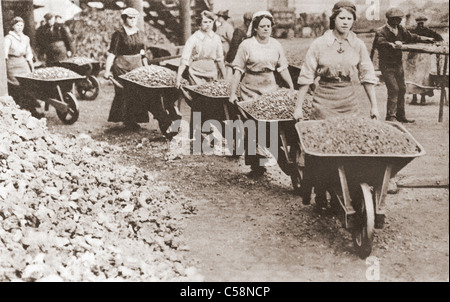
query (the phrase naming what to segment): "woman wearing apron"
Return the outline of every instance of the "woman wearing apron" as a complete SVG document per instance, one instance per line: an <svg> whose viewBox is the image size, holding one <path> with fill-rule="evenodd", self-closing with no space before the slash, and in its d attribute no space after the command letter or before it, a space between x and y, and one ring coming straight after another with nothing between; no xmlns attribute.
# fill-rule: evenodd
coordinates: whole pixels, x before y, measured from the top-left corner
<svg viewBox="0 0 450 302"><path fill-rule="evenodd" d="M179 89L183 73L188 65L189 81L191 85L199 85L218 79L218 68L223 76L225 73L224 57L221 38L212 30L215 18L214 14L208 11L203 11L199 20L199 24L200 28L187 40L182 53L180 65L178 69L176 85Z"/></svg>
<svg viewBox="0 0 450 302"><path fill-rule="evenodd" d="M254 14L247 35L249 38L245 40L240 44L235 58L232 64L234 71L233 80L231 86L230 102L233 103L237 100L237 87L240 82L240 97L242 101L246 101L254 99L261 95L273 92L280 88L276 82L274 72L279 72L283 80L286 82L290 89L293 89L293 83L288 70L288 62L281 44L271 36L272 28L274 24L272 15L266 11L261 11ZM246 164L251 165L252 173L256 176L262 175L265 171L265 167L260 165L260 158L269 156L263 148L258 147L255 156L248 155L248 150L246 150Z"/></svg>
<svg viewBox="0 0 450 302"><path fill-rule="evenodd" d="M37 100L36 100L25 92L18 81L15 76L22 74L28 74L34 71L33 60L33 55L29 37L23 34L24 24L24 20L20 17L14 17L11 23L12 29L5 37L5 53L7 72L8 89L10 94L18 105L22 108L30 111L33 116L39 119L45 115L35 109L40 105Z"/></svg>
<svg viewBox="0 0 450 302"><path fill-rule="evenodd" d="M112 76L120 82L119 76L138 68L147 65L145 54L145 38L143 33L138 29L137 24L139 13L135 8L128 8L123 11L121 16L124 23L122 28L116 31L112 36L105 67L105 72L104 76L107 80ZM126 128L133 130L141 129L138 123L145 123L149 122L148 110L140 101L131 95L126 94L122 88L115 86L115 96L112 103L108 118L108 122L123 122Z"/></svg>
<svg viewBox="0 0 450 302"><path fill-rule="evenodd" d="M302 105L309 87L314 81L316 77L320 77L319 84L314 91L312 112L310 119L315 120L332 118L338 115L345 115L349 118L358 117L366 114L364 107L355 96L355 88L352 81L359 76L359 80L364 87L370 103L370 117L378 119L379 115L375 92L375 86L378 81L366 47L363 41L359 39L351 29L356 18L356 7L351 1L339 1L334 5L330 19L330 30L326 31L324 35L316 39L311 45L306 55L298 81L300 86L294 116L296 120L303 120L303 114ZM325 189L320 184L315 188L316 198L316 205L321 208L326 205L326 198ZM303 196L309 202L309 192Z"/></svg>

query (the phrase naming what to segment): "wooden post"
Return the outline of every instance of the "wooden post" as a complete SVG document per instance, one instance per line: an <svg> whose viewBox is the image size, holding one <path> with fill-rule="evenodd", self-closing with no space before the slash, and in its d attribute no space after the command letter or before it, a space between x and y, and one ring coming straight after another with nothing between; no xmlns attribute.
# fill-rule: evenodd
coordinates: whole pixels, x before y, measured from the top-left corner
<svg viewBox="0 0 450 302"><path fill-rule="evenodd" d="M180 22L182 33L181 37L180 42L181 45L185 45L186 41L190 37L192 33L191 26L191 17L190 0L181 0L180 3Z"/></svg>
<svg viewBox="0 0 450 302"><path fill-rule="evenodd" d="M3 25L0 30L0 97L8 96L7 81L6 69L6 65L4 49L4 36ZM3 15L4 14L0 13L0 24L3 24ZM0 12L2 12L2 8L1 1L0 2Z"/></svg>
<svg viewBox="0 0 450 302"><path fill-rule="evenodd" d="M23 10L22 15L25 23L24 34L26 34L30 39L31 46L34 47L35 45L35 28L34 11L33 0L25 0L23 3Z"/></svg>

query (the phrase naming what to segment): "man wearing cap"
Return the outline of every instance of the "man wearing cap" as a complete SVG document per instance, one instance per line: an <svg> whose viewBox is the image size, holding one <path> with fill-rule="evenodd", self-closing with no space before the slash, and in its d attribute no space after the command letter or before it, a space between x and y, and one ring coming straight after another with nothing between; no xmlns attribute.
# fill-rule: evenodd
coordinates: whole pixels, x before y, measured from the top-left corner
<svg viewBox="0 0 450 302"><path fill-rule="evenodd" d="M224 53L224 57L226 57L230 48L230 44L233 36L234 28L228 21L229 17L228 12L228 10L224 11L220 11L217 13L216 28L216 34L218 34L221 39L223 51Z"/></svg>
<svg viewBox="0 0 450 302"><path fill-rule="evenodd" d="M225 62L226 66L228 79L232 80L231 79L233 72L232 62L234 61L238 48L242 41L247 38L247 32L252 20L253 13L249 12L246 12L243 17L244 23L240 26L235 29L233 33L233 36L230 43L230 47L228 53L225 58Z"/></svg>
<svg viewBox="0 0 450 302"><path fill-rule="evenodd" d="M421 98L421 105L426 104L426 96L432 97L434 94L434 88L430 85L429 75L432 71L432 66L434 65L432 62L433 56L426 54L410 52L407 57L405 69L407 89L407 93L413 94L412 105L418 105L417 94L420 94ZM424 15L420 15L416 17L417 27L411 30L411 33L432 38L437 42L443 41L443 37L439 34L424 25L428 18Z"/></svg>
<svg viewBox="0 0 450 302"><path fill-rule="evenodd" d="M68 30L67 27L62 24L55 22L55 16L51 13L44 14L45 24L38 28L36 34L36 46L41 57L45 54L46 66L52 66L56 63L72 56L73 50L73 41L72 36Z"/></svg>
<svg viewBox="0 0 450 302"><path fill-rule="evenodd" d="M387 24L382 27L377 29L373 46L378 50L379 67L387 87L388 95L386 117L386 121L398 121L404 123L412 123L415 121L406 118L405 107L405 101L406 87L401 48L402 43L427 42L431 42L435 39L417 35L410 32L402 26L400 24L404 15L403 11L397 8L391 8L386 12Z"/></svg>

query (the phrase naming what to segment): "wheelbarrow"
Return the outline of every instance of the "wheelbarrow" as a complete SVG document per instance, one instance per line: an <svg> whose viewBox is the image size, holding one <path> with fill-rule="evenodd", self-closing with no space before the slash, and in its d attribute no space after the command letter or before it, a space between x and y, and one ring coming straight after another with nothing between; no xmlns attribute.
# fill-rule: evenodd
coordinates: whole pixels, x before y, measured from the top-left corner
<svg viewBox="0 0 450 302"><path fill-rule="evenodd" d="M237 116L238 112L235 106L232 106L229 102L229 96L208 96L196 90L197 85L189 85L185 86L181 86L180 89L184 96L187 104L191 107L190 130L190 138L194 138L194 129L198 130L200 126L200 130L205 121L211 120L220 121L223 130L225 129L225 121L234 120ZM201 113L201 125L195 125L194 126L193 112L197 112ZM222 136L225 137L225 133L222 131Z"/></svg>
<svg viewBox="0 0 450 302"><path fill-rule="evenodd" d="M81 99L86 100L94 100L98 97L100 90L100 84L97 78L100 71L100 62L89 58L79 57L75 57L56 63L57 66L69 69L85 77L85 79L76 83L76 89Z"/></svg>
<svg viewBox="0 0 450 302"><path fill-rule="evenodd" d="M239 113L244 120L251 119L258 123L257 125L261 125L261 123L265 126L267 135L266 142L270 141L270 136L271 123L278 123L278 151L276 160L279 167L286 175L290 176L294 192L294 194L299 195L301 194L301 187L302 171L297 168L297 156L299 156L299 138L296 132L295 125L296 122L294 118L290 119L284 119L264 120L258 119L249 112L248 107L253 101L242 101L236 103ZM247 160L245 164L250 164Z"/></svg>
<svg viewBox="0 0 450 302"><path fill-rule="evenodd" d="M352 239L358 255L363 259L371 255L373 243L374 230L383 228L385 220L385 201L390 180L404 167L415 158L425 154L424 149L402 125L396 123L386 122L404 133L417 145L418 152L413 154L391 155L371 155L325 154L314 152L305 147L305 142L300 131L312 123L318 123L322 121L300 121L295 126L299 137L300 147L301 154L297 154L297 159L301 159L297 164L298 173L302 176L300 185L303 189L303 194L310 194L310 188L320 184L328 193L330 197L329 203L331 208L337 215L342 225L352 233ZM303 196L308 200L308 196Z"/></svg>
<svg viewBox="0 0 450 302"><path fill-rule="evenodd" d="M180 111L177 104L180 96L179 90L174 86L157 86L153 87L140 84L129 80L122 75L120 76L121 84L112 78L110 78L114 84L124 89L126 93L140 102L146 104L146 108L158 122L161 133L167 138L169 139L178 134L178 132L171 131L170 127L173 122L182 118Z"/></svg>
<svg viewBox="0 0 450 302"><path fill-rule="evenodd" d="M73 92L77 82L83 81L86 78L82 76L60 79L40 79L34 78L29 75L18 75L17 78L21 86L31 95L35 98L45 102L45 111L49 111L49 106L51 105L55 108L58 118L65 124L69 125L73 124L78 120L79 114L79 109L78 102Z"/></svg>

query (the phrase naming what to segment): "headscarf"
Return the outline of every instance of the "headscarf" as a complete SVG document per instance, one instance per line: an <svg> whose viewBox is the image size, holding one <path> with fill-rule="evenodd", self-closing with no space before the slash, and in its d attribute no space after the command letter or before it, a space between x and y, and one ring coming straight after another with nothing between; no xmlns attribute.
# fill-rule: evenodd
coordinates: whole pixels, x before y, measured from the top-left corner
<svg viewBox="0 0 450 302"><path fill-rule="evenodd" d="M267 11L259 11L255 13L254 12L252 19L252 21L248 29L247 33L247 37L251 37L252 36L253 28L253 22L255 19L256 18L260 16L268 16L272 18L273 20L273 17L271 13Z"/></svg>

